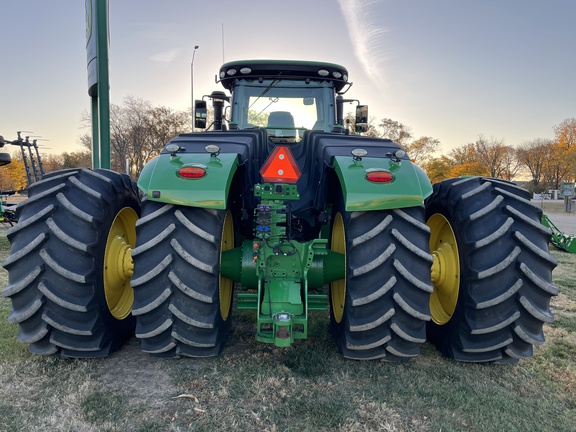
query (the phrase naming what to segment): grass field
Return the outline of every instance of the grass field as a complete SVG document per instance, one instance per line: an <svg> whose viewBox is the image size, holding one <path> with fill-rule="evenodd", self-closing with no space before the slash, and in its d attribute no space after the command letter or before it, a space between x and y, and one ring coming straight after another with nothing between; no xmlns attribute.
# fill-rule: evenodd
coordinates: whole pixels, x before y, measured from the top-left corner
<svg viewBox="0 0 576 432"><path fill-rule="evenodd" d="M0 431L216 431L221 430L300 431L576 431L576 256L553 249L559 263L553 277L561 292L551 305L557 321L546 327L546 344L535 349L535 357L512 366L486 366L458 363L442 358L431 345L425 344L421 356L406 364L346 361L339 356L327 330L328 313L316 313L312 318L310 338L284 350L255 342L253 336L254 316L249 312L235 313L234 331L222 356L208 360L183 359L163 360L152 358L141 352L137 340L131 340L123 350L108 358L91 360L74 360L34 356L16 340L18 327L7 322L10 306L8 299L0 298ZM7 257L9 246L3 230L0 234L0 259ZM0 272L0 286L6 286L7 275L3 268Z"/></svg>
<svg viewBox="0 0 576 432"><path fill-rule="evenodd" d="M565 202L562 200L536 200L533 202L545 212L543 213L555 213L566 214L565 209ZM573 202L572 207L574 209L576 209L576 207Z"/></svg>

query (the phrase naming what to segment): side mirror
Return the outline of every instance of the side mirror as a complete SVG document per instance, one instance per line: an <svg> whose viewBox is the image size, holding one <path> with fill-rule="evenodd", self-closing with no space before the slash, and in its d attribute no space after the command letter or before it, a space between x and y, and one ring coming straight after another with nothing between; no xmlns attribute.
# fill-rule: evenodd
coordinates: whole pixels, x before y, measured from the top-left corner
<svg viewBox="0 0 576 432"><path fill-rule="evenodd" d="M366 132L368 128L368 105L359 105L356 107L356 111L355 128L356 132Z"/></svg>
<svg viewBox="0 0 576 432"><path fill-rule="evenodd" d="M207 105L206 101L200 100L195 100L195 128L204 129L206 128L207 118Z"/></svg>

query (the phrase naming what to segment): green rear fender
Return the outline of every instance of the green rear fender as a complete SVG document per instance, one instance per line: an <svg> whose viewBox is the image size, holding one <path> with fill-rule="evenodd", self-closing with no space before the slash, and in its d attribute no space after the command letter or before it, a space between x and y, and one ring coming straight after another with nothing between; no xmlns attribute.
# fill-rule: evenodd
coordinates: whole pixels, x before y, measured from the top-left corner
<svg viewBox="0 0 576 432"><path fill-rule="evenodd" d="M138 180L138 186L149 200L173 204L205 208L226 209L227 199L231 183L238 166L238 154L221 154L217 157L213 157L208 154L184 153L176 155L162 154L149 162L144 168ZM195 166L202 167L206 170L206 174L203 178L191 179L183 178L178 175L178 170L186 166Z"/></svg>
<svg viewBox="0 0 576 432"><path fill-rule="evenodd" d="M334 167L339 179L342 190L347 211L365 211L412 207L422 205L424 201L432 192L432 186L425 172L418 166L407 160L396 162L389 159L364 157L361 161L353 161L351 157L335 156L334 161ZM372 183L366 179L366 172L371 169L379 169L387 171L393 174L393 181L386 183Z"/></svg>

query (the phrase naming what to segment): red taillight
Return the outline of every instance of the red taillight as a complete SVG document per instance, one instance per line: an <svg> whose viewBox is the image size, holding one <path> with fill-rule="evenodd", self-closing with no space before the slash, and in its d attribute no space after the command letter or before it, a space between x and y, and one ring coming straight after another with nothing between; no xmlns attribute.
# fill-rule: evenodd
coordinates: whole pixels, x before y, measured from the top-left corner
<svg viewBox="0 0 576 432"><path fill-rule="evenodd" d="M185 166L187 167L183 167L178 170L178 175L181 177L189 179L195 179L204 177L206 175L206 171L205 168L193 166Z"/></svg>
<svg viewBox="0 0 576 432"><path fill-rule="evenodd" d="M366 179L371 182L380 183L387 183L393 181L394 177L392 173L385 171L376 170L374 171L370 171L366 173Z"/></svg>

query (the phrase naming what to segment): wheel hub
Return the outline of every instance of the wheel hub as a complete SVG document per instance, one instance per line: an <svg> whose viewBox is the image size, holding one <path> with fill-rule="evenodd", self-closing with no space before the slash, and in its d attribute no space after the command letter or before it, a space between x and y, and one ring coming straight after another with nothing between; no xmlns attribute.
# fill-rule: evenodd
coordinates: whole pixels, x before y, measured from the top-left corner
<svg viewBox="0 0 576 432"><path fill-rule="evenodd" d="M134 297L133 290L130 285L130 280L134 270L134 266L131 254L132 250L136 242L135 226L138 216L132 208L126 207L119 212L113 222L107 239L104 262L104 290L107 304L110 311L113 316L118 319L124 319L130 314L132 307Z"/></svg>
<svg viewBox="0 0 576 432"><path fill-rule="evenodd" d="M430 305L432 320L437 324L446 324L451 318L457 305L460 281L460 266L457 241L451 226L447 219L442 214L435 214L428 219L427 224L431 228L430 243L430 249L434 259L431 271L431 278L434 286L434 290L430 298Z"/></svg>
<svg viewBox="0 0 576 432"><path fill-rule="evenodd" d="M330 285L331 306L334 318L337 323L341 322L344 314L344 310L346 293L346 283L345 272L344 274L344 278L333 282ZM341 214L337 213L334 218L331 236L331 250L338 253L345 255L346 251L346 237L343 219ZM344 268L346 268L346 264L344 261Z"/></svg>
<svg viewBox="0 0 576 432"><path fill-rule="evenodd" d="M131 255L132 247L126 243L126 239L125 236L115 236L111 241L110 250L112 260L116 256L116 263L109 270L115 272L114 278L124 281L130 279L134 270L134 264Z"/></svg>
<svg viewBox="0 0 576 432"><path fill-rule="evenodd" d="M220 311L223 321L227 320L231 309L233 289L233 280L226 278L221 275L219 278L219 291ZM234 248L234 226L231 212L229 210L225 216L222 232L221 245L221 251L220 262L222 262L222 253Z"/></svg>

